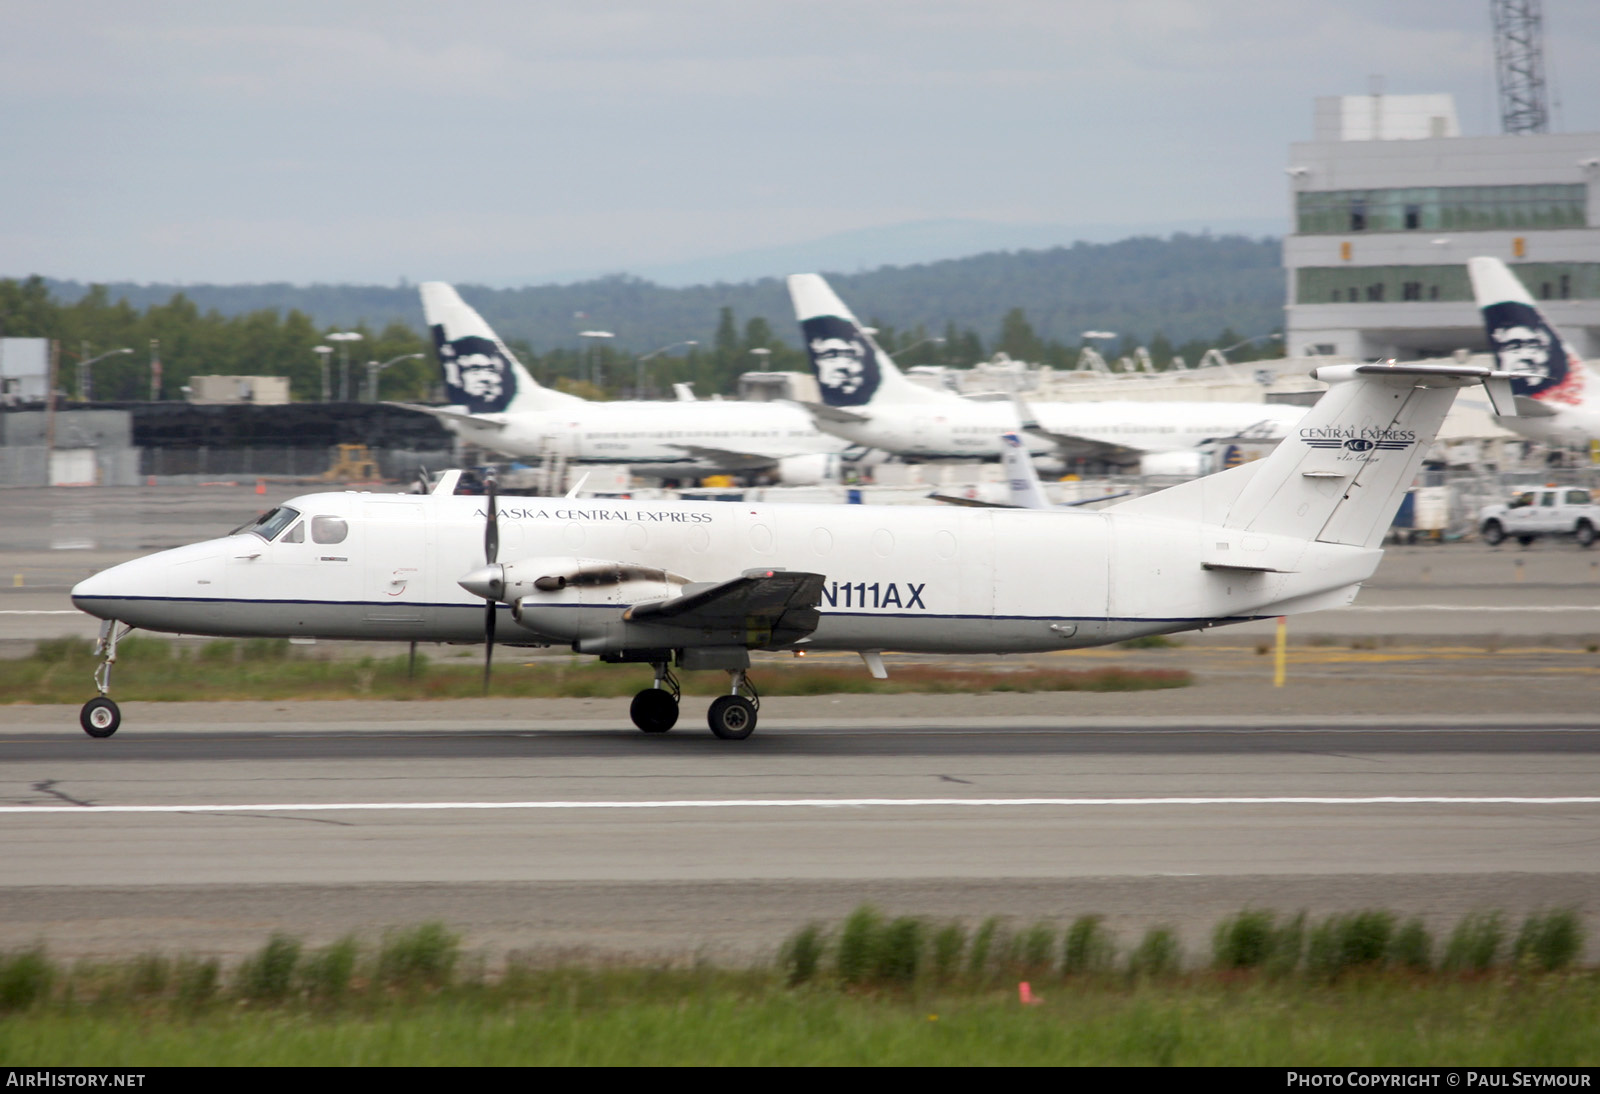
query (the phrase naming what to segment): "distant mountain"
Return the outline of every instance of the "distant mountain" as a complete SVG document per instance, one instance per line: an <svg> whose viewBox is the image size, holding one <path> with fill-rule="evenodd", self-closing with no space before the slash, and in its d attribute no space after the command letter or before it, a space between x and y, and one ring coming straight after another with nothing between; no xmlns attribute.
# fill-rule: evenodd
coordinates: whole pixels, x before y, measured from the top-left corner
<svg viewBox="0 0 1600 1094"><path fill-rule="evenodd" d="M860 273L886 266L925 264L1003 251L1030 250L1069 247L1077 242L1106 243L1141 236L1167 237L1176 234L1234 234L1254 237L1273 236L1283 230L1280 217L1247 220L1208 221L1177 221L1142 224L1015 224L966 219L920 221L839 233L798 244L749 250L721 256L642 268L633 272L647 280L669 287L756 280L781 273L825 270Z"/></svg>
<svg viewBox="0 0 1600 1094"><path fill-rule="evenodd" d="M799 253L776 268L821 270L863 319L904 330L918 327L941 334L950 323L992 342L1007 311L1021 307L1040 338L1075 345L1085 329L1111 330L1147 341L1159 332L1176 343L1213 337L1226 327L1246 336L1282 328L1285 285L1278 239L1179 233L1166 238L1138 237L1112 242L1005 251L855 272L829 273L832 263L802 261ZM778 278L672 287L636 277L616 275L570 284L512 288L459 285L461 292L506 338L524 340L538 352L577 345L579 330L613 330L619 347L638 353L691 338L708 345L724 306L732 309L739 324L762 317L782 340L797 345L797 332L783 282ZM141 309L182 292L200 308L230 315L265 309L300 310L328 329L399 322L420 330L423 322L415 286L269 285L146 285L108 284L109 294ZM55 296L70 303L87 290L81 282L50 281ZM959 222L943 222L948 245L967 229Z"/></svg>

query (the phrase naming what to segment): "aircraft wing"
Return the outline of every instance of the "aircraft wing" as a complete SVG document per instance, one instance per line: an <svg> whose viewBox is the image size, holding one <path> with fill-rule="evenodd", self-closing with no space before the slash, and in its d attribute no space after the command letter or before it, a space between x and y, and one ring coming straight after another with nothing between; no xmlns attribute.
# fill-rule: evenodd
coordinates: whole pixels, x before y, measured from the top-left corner
<svg viewBox="0 0 1600 1094"><path fill-rule="evenodd" d="M820 619L817 609L825 579L823 574L783 570L751 570L725 582L688 584L684 596L634 605L623 614L626 621L662 625L694 631L696 645L737 645L750 647L792 643L813 633Z"/></svg>
<svg viewBox="0 0 1600 1094"><path fill-rule="evenodd" d="M773 467L777 461L772 457L726 449L696 445L675 444L667 446L686 453L698 460L714 465L725 471L750 471Z"/></svg>
<svg viewBox="0 0 1600 1094"><path fill-rule="evenodd" d="M1140 450L1071 433L1044 428L1026 402L1019 396L1012 397L1018 415L1021 431L1046 440L1055 445L1061 455L1068 459L1088 459L1121 465L1138 464L1144 454Z"/></svg>
<svg viewBox="0 0 1600 1094"><path fill-rule="evenodd" d="M1071 459L1088 459L1117 464L1137 464L1144 454L1141 450L1074 434L1045 429L1034 421L1027 421L1023 424L1022 431L1046 440L1056 446L1062 456Z"/></svg>
<svg viewBox="0 0 1600 1094"><path fill-rule="evenodd" d="M447 423L469 423L476 427L503 430L506 426L506 421L497 416L478 415L453 408L430 407L420 405L386 401L384 405L415 411L433 416Z"/></svg>
<svg viewBox="0 0 1600 1094"><path fill-rule="evenodd" d="M953 505L967 507L1012 509L1028 508L1013 502L995 502L938 493L929 494L930 500ZM1070 509L1091 504L1113 500L1129 496L1131 491L1122 492L1057 504L1053 509Z"/></svg>

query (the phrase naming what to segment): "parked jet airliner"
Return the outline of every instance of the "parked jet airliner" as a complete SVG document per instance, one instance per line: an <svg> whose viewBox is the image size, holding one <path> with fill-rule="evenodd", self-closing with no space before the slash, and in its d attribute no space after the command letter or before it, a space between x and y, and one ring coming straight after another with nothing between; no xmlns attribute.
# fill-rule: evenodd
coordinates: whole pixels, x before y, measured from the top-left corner
<svg viewBox="0 0 1600 1094"><path fill-rule="evenodd" d="M1280 439L1305 413L1305 407L1272 404L1225 402L1121 401L1029 404L1033 420L1025 422L1011 401L980 401L924 387L905 377L821 276L813 274L790 275L788 288L824 402L808 405L821 428L853 442L913 458L1000 458L1000 435L1022 430L1032 453L1139 466L1148 473L1193 473L1200 445L1222 438Z"/></svg>
<svg viewBox="0 0 1600 1094"><path fill-rule="evenodd" d="M820 431L805 411L791 404L697 400L681 385L675 401L594 402L540 386L475 310L447 283L429 282L420 286L426 320L431 330L451 407L443 408L396 404L436 417L466 442L513 457L536 459L557 453L574 462L628 464L641 474L669 475L764 472L787 484L806 485L838 480L841 460L863 454L849 442Z"/></svg>
<svg viewBox="0 0 1600 1094"><path fill-rule="evenodd" d="M1519 416L1502 420L1504 426L1532 440L1553 445L1580 444L1600 437L1600 377L1582 361L1540 312L1530 293L1501 259L1491 257L1471 257L1467 269L1498 367L1515 375L1512 385Z"/></svg>
<svg viewBox="0 0 1600 1094"><path fill-rule="evenodd" d="M85 704L79 721L92 737L115 733L122 716L107 694L118 641L130 627L189 634L486 643L486 662L497 639L511 645L563 645L608 661L649 664L654 684L635 695L630 715L640 730L663 733L677 721L679 692L673 668L727 670L730 691L712 702L707 721L717 737L740 739L754 730L759 699L747 673L751 651L857 650L875 675L883 675L881 651L1012 653L1068 649L1348 604L1379 563L1383 538L1459 386L1484 381L1497 410L1515 412L1507 377L1480 366L1437 365L1332 365L1315 373L1330 389L1267 458L1093 512L990 508L841 506L454 496L452 474L429 496L321 492L292 499L232 534L124 563L84 580L71 591L75 606L102 619L98 695Z"/></svg>

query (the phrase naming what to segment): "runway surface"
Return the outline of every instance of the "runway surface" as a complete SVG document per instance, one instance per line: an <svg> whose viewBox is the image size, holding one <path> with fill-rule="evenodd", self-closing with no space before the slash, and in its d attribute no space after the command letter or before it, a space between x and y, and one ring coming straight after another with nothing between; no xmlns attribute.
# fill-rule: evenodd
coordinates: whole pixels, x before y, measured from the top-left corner
<svg viewBox="0 0 1600 1094"><path fill-rule="evenodd" d="M1556 542L1496 549L1470 544L1392 548L1354 608L1293 619L1288 686L1271 686L1270 622L1183 636L1175 649L1085 651L1003 661L1080 668L1109 664L1187 669L1196 686L1164 692L768 698L756 736L741 744L713 740L702 723L705 700L687 700L679 729L658 739L631 730L622 700L200 704L127 703L118 735L96 742L78 732L76 707L0 707L0 949L43 942L65 957L185 950L239 957L281 928L315 943L438 917L495 961L509 954L735 960L769 957L788 933L812 918L836 922L860 901L930 918L1006 916L1015 926L1100 912L1127 945L1153 923L1176 925L1191 955L1204 958L1214 922L1247 906L1322 914L1377 906L1423 917L1440 932L1469 910L1579 907L1595 924L1600 890L1600 554ZM225 531L297 489L246 485L183 490L7 491L8 522L0 530L0 654L24 655L40 637L94 634L95 622L70 610L70 584L121 559ZM540 655L507 652L496 672L540 671ZM346 657L352 647L322 643L317 652Z"/></svg>
<svg viewBox="0 0 1600 1094"><path fill-rule="evenodd" d="M749 742L719 742L695 724L654 739L572 708L532 729L508 703L483 703L467 714L403 704L410 720L382 723L368 717L379 704L292 704L289 711L174 704L183 714L94 742L49 721L50 707L0 732L0 827L7 850L0 946L44 940L57 952L93 954L181 948L239 956L278 928L319 940L442 917L486 953L737 960L770 956L787 933L812 918L836 921L863 900L893 912L974 919L996 913L1022 924L1100 912L1127 941L1154 923L1173 923L1198 957L1216 920L1247 905L1319 913L1376 906L1424 916L1440 930L1472 908L1591 907L1600 870L1600 717L1327 718L985 716L824 718L769 715Z"/></svg>

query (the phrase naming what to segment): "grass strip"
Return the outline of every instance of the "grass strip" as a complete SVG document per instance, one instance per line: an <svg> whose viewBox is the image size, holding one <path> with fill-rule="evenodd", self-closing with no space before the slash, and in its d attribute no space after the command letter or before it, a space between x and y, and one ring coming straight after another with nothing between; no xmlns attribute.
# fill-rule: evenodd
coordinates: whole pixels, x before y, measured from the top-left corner
<svg viewBox="0 0 1600 1094"><path fill-rule="evenodd" d="M217 640L192 648L153 638L134 636L121 642L113 681L118 701L369 699L426 700L482 696L481 654L445 662L418 655L414 678L406 656L335 661L281 639ZM1193 683L1190 673L1174 670L1133 670L1111 667L1082 670L1030 667L979 669L918 665L896 667L888 680L874 680L860 667L817 666L787 661L763 662L760 685L763 696L810 695L839 693L1129 691L1183 687ZM608 665L575 656L569 661L546 658L524 665L502 654L496 665L490 695L500 697L626 697L651 684L649 666ZM40 641L32 657L0 662L0 694L5 702L45 704L82 702L96 661L89 642L77 639ZM727 690L721 673L685 673L682 678L685 694L718 695Z"/></svg>

